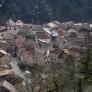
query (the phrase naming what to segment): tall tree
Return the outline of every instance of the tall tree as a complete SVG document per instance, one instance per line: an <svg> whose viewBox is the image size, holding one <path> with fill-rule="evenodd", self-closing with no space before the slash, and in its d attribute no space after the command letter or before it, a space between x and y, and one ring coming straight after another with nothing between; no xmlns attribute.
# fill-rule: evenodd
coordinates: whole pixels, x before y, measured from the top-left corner
<svg viewBox="0 0 92 92"><path fill-rule="evenodd" d="M63 75L64 84L65 88L64 86L64 92L74 92L72 91L76 89L72 89L76 86L74 85L75 77L74 79L75 71L75 63L74 59L72 55L67 55L64 61L64 66L63 73L62 77Z"/></svg>
<svg viewBox="0 0 92 92"><path fill-rule="evenodd" d="M87 83L92 82L92 49L91 48L87 48L87 49L84 53L82 57L80 59L80 72L84 77L84 81Z"/></svg>

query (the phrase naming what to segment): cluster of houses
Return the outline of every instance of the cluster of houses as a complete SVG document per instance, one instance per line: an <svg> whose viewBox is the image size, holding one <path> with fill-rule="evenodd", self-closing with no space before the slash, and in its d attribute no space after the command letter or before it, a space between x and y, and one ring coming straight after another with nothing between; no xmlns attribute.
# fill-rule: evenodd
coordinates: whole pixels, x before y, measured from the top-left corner
<svg viewBox="0 0 92 92"><path fill-rule="evenodd" d="M26 24L21 21L22 20L17 20L15 23L14 21L10 19L10 20L6 22L5 26L0 26L0 92L18 92L15 86L16 85L22 82L22 78L17 75L10 64L12 62L12 58L17 58L19 63L27 64L31 66L33 64L45 65L47 63L45 62L50 62L51 59L52 61L53 62L63 64L64 62L64 57L68 55L72 55L75 59L79 58L80 56L83 52L86 47L91 47L92 45L92 25L87 23L75 23L71 21L62 23L58 21L53 21L50 23L49 23L42 25ZM6 91L7 90L9 91Z"/></svg>
<svg viewBox="0 0 92 92"><path fill-rule="evenodd" d="M14 22L11 20L10 20L6 23L8 23L6 27L6 25L4 26L0 26L0 92L19 92L18 88L17 90L18 86L18 85L22 84L23 80L23 77L19 75L15 69L16 67L16 66L15 62L18 60L14 61L15 60L13 57L13 52L15 49L15 38L17 34L17 29L13 29L14 26L15 28ZM18 26L17 23L16 21L16 25ZM13 63L14 62L14 65Z"/></svg>
<svg viewBox="0 0 92 92"><path fill-rule="evenodd" d="M10 54L8 54L5 50L1 49L0 50L0 92L18 92L17 88L16 90L17 85L21 84L23 80L23 78L19 75L17 75L17 74L14 70L12 65L10 63L12 62L12 58L11 58Z"/></svg>

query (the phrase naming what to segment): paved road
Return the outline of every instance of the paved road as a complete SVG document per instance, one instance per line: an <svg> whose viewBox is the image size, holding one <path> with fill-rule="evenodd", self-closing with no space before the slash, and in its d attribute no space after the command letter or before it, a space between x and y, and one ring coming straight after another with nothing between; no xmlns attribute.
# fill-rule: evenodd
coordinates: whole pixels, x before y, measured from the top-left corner
<svg viewBox="0 0 92 92"><path fill-rule="evenodd" d="M12 57L12 62L11 60L10 64L17 75L18 75L23 78L24 78L23 72L21 71L17 63L19 62L17 59Z"/></svg>

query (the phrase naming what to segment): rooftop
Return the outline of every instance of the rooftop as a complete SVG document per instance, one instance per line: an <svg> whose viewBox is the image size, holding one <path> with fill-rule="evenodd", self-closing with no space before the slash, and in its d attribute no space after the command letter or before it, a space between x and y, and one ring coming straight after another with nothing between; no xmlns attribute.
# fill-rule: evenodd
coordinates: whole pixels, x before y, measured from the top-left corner
<svg viewBox="0 0 92 92"><path fill-rule="evenodd" d="M79 54L83 53L83 49L75 48L69 48L68 50L78 53L81 53Z"/></svg>
<svg viewBox="0 0 92 92"><path fill-rule="evenodd" d="M0 79L2 80L6 80L13 85L14 85L18 84L22 82L23 78L19 77L21 76L16 75L13 69L7 69L5 70L0 72Z"/></svg>
<svg viewBox="0 0 92 92"><path fill-rule="evenodd" d="M5 81L0 81L0 92L18 92L13 85L12 86L9 82Z"/></svg>
<svg viewBox="0 0 92 92"><path fill-rule="evenodd" d="M36 35L38 39L50 39L50 37L44 32L36 32Z"/></svg>

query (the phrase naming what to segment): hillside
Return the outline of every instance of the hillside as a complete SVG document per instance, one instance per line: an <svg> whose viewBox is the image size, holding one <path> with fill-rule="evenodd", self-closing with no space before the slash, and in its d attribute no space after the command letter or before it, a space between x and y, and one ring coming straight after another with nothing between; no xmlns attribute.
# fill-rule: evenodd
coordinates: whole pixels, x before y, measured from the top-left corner
<svg viewBox="0 0 92 92"><path fill-rule="evenodd" d="M67 21L73 20L74 21L81 21L81 22L85 21L92 22L92 0L0 0L0 23L4 23L7 19L11 18L15 20L17 19L21 19L26 22L39 23L44 23L52 20Z"/></svg>

